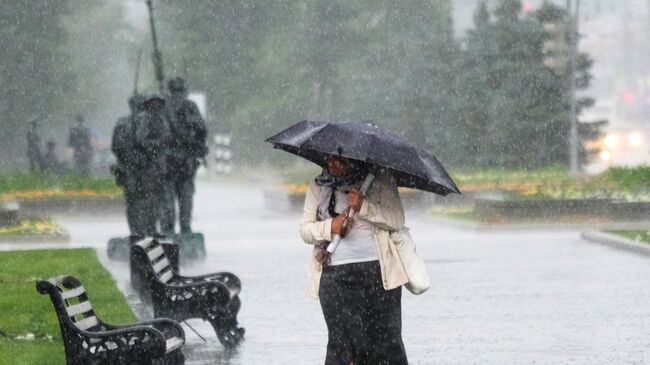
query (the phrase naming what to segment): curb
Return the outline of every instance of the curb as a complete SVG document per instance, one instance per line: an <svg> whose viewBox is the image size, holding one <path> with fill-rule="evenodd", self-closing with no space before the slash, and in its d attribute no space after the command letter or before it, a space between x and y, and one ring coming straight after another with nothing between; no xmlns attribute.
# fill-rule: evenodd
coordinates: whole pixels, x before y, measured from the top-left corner
<svg viewBox="0 0 650 365"><path fill-rule="evenodd" d="M588 222L580 223L562 222L555 220L543 222L525 222L491 223L483 223L477 220L465 220L454 218L450 218L439 215L432 215L430 221L440 224L456 228L483 232L498 231L515 231L538 230L578 230L582 231L587 230L623 230L631 230L650 229L650 221L634 222Z"/></svg>
<svg viewBox="0 0 650 365"><path fill-rule="evenodd" d="M648 256L650 256L650 244L639 243L633 240L616 235L598 231L586 231L581 233L581 238L587 241L604 245L617 249L624 250Z"/></svg>

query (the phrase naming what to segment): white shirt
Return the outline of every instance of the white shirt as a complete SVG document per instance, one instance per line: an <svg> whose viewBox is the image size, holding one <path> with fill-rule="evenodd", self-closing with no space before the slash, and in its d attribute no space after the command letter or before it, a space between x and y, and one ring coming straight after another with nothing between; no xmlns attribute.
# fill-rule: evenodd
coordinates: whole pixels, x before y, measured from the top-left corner
<svg viewBox="0 0 650 365"><path fill-rule="evenodd" d="M373 227L371 223L355 215L354 223L344 238L342 238L336 250L331 257L331 265L339 265L353 263L372 261L379 259L373 233ZM335 191L335 207L334 211L338 213L342 212L347 206L347 194L340 191Z"/></svg>

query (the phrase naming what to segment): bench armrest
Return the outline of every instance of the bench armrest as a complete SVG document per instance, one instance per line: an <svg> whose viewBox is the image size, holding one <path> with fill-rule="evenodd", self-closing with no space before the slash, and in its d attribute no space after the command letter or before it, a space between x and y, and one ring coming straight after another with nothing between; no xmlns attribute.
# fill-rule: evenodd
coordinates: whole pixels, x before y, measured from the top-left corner
<svg viewBox="0 0 650 365"><path fill-rule="evenodd" d="M103 323L102 321L102 325L112 330L127 329L131 329L135 328L142 327L154 328L159 331L162 332L165 338L175 337L185 338L185 334L183 329L181 325L177 322L171 319L165 318L157 318L148 321L140 322L132 324L124 324L118 325Z"/></svg>
<svg viewBox="0 0 650 365"><path fill-rule="evenodd" d="M241 283L238 277L231 273L227 272L221 272L198 276L186 276L175 274L175 281L176 285L194 285L207 282L214 282L222 284L229 292L231 298L239 294L241 290Z"/></svg>
<svg viewBox="0 0 650 365"><path fill-rule="evenodd" d="M119 345L132 342L130 340L135 337L140 339L143 335L147 334L155 339L151 344L153 355L158 356L164 355L166 350L166 338L160 330L150 326L141 326L140 323L132 326L104 331L98 332L93 332L77 329L80 334L91 339L97 339L107 341L111 341ZM143 344L140 342L139 346Z"/></svg>
<svg viewBox="0 0 650 365"><path fill-rule="evenodd" d="M165 285L165 291L168 296L175 296L182 298L186 298L186 294L189 294L200 297L205 295L208 293L220 293L223 297L224 300L228 300L232 297L231 292L225 285L217 281L205 281L201 282L188 284L169 284Z"/></svg>

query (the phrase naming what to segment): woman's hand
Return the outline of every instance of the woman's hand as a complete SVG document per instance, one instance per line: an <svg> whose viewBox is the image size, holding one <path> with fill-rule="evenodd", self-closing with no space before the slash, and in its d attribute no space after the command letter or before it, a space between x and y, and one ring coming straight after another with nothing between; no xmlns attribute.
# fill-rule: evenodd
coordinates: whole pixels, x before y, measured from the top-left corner
<svg viewBox="0 0 650 365"><path fill-rule="evenodd" d="M326 266L330 264L331 260L331 256L325 247L317 247L317 250L315 258L322 266Z"/></svg>
<svg viewBox="0 0 650 365"><path fill-rule="evenodd" d="M332 236L337 234L343 237L351 226L353 222L352 220L347 218L348 212L349 214L350 207L347 207L342 213L332 219L331 232ZM347 220L348 222L345 228L343 223Z"/></svg>
<svg viewBox="0 0 650 365"><path fill-rule="evenodd" d="M347 202L349 206L353 208L355 212L359 212L360 211L363 200L363 194L358 187L353 187L351 191L347 194Z"/></svg>

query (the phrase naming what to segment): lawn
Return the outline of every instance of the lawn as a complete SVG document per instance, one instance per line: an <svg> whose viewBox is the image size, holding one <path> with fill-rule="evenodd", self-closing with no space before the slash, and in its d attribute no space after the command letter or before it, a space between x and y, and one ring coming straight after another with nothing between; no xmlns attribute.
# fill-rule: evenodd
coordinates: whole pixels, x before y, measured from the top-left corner
<svg viewBox="0 0 650 365"><path fill-rule="evenodd" d="M0 359L17 365L22 364L56 365L65 363L64 348L57 319L49 296L39 294L34 287L37 280L61 275L73 275L80 279L86 289L97 314L108 322L117 323L131 323L136 320L133 313L111 276L100 264L93 249L62 249L0 252Z"/></svg>

